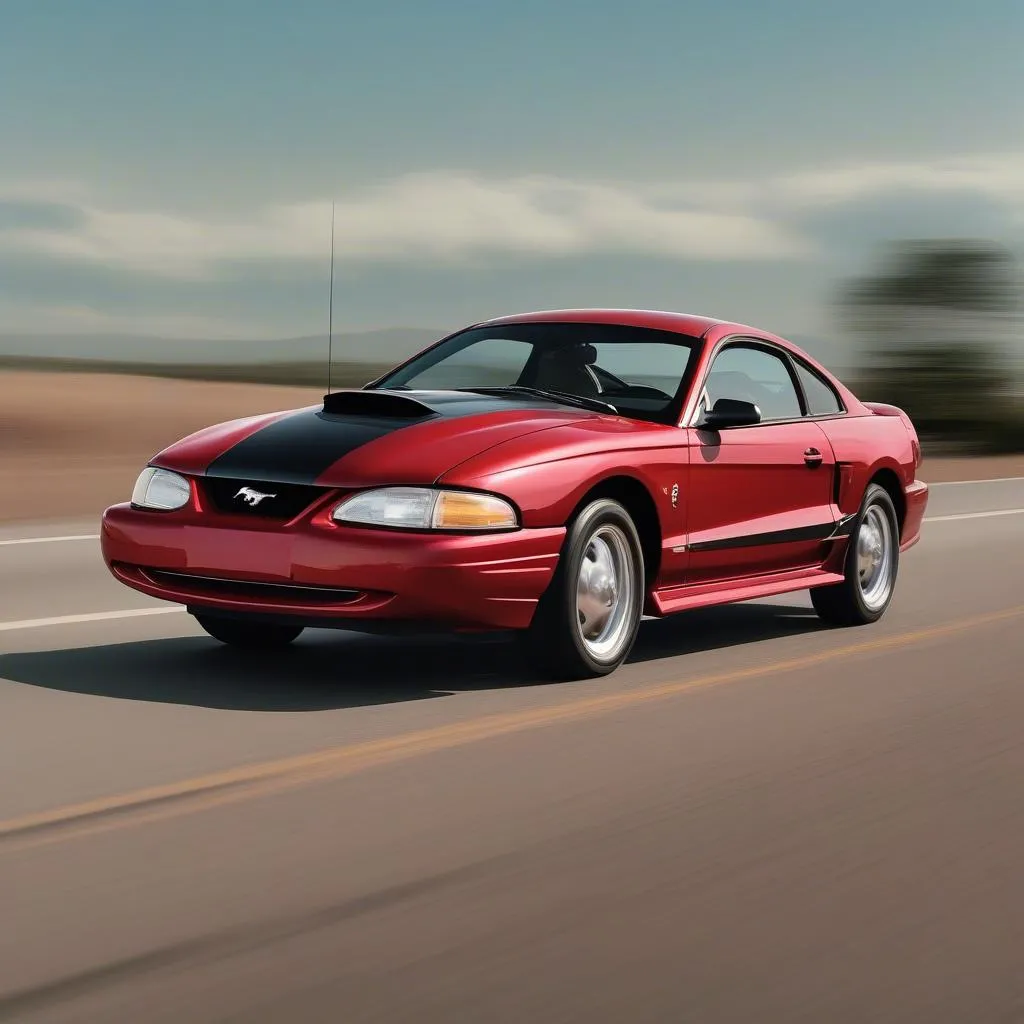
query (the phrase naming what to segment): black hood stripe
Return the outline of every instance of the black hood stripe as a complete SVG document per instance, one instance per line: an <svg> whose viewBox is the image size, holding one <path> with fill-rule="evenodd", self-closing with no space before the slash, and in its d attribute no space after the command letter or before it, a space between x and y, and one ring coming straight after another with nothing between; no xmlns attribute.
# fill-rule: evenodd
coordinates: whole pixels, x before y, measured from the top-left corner
<svg viewBox="0 0 1024 1024"><path fill-rule="evenodd" d="M512 409L519 410L565 408L542 400L483 396L476 394L419 392L415 398L431 409L431 415L421 418L325 413L321 408L301 410L271 423L245 438L214 459L206 469L206 477L241 481L273 481L285 484L311 485L336 462L358 448L397 430L405 429L439 418L454 418Z"/></svg>
<svg viewBox="0 0 1024 1024"><path fill-rule="evenodd" d="M302 411L276 421L250 435L214 459L207 468L206 476L239 480L272 480L284 483L310 485L332 465L350 452L395 430L411 426L416 422L406 419L330 415L317 409Z"/></svg>

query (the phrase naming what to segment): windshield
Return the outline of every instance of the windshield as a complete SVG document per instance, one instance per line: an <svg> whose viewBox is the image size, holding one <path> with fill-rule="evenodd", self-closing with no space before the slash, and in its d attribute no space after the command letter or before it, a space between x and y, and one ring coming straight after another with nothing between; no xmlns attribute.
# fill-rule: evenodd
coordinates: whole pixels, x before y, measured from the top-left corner
<svg viewBox="0 0 1024 1024"><path fill-rule="evenodd" d="M673 422L683 399L696 343L694 338L672 332L620 325L573 323L527 323L469 329L450 338L373 384L374 388L423 390L530 389L549 393L556 401L561 395L596 408L603 403L622 415L659 422Z"/></svg>

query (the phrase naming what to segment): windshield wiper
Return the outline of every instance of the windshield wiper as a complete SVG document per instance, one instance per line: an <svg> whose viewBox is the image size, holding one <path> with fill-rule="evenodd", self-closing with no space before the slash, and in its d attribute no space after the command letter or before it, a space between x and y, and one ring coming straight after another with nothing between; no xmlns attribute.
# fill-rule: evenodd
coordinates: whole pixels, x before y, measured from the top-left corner
<svg viewBox="0 0 1024 1024"><path fill-rule="evenodd" d="M553 390L542 389L519 385L489 386L453 389L458 391L491 394L520 393L545 398L558 402L596 411L607 412L618 415L618 410L614 405L600 400Z"/></svg>

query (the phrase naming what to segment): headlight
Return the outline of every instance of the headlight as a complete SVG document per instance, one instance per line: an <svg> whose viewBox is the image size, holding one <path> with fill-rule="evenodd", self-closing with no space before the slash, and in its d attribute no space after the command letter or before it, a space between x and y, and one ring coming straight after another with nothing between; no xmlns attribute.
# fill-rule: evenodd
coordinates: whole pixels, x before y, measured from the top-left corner
<svg viewBox="0 0 1024 1024"><path fill-rule="evenodd" d="M408 487L391 487L363 492L346 499L333 510L332 518L340 522L371 526L426 530L468 531L513 529L518 526L516 512L508 502L496 496L481 493Z"/></svg>
<svg viewBox="0 0 1024 1024"><path fill-rule="evenodd" d="M184 507L191 499L191 488L188 480L178 474L158 468L148 467L139 475L133 491L131 502L135 507L161 511L170 511Z"/></svg>

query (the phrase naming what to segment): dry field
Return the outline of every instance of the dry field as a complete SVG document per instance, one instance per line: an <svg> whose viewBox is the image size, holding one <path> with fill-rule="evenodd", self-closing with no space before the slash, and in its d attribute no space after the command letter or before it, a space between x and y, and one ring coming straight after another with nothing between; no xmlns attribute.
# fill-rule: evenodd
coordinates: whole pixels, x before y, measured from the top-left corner
<svg viewBox="0 0 1024 1024"><path fill-rule="evenodd" d="M0 371L0 522L97 517L105 506L126 499L139 469L152 454L185 434L209 424L239 416L317 403L322 390L245 384L196 382L142 377ZM929 460L921 474L928 481L1024 476L1024 456L990 458Z"/></svg>
<svg viewBox="0 0 1024 1024"><path fill-rule="evenodd" d="M98 516L105 506L127 499L139 470L150 456L185 434L215 422L253 413L316 403L319 390L243 384L195 382L114 375L0 372L0 521L64 519Z"/></svg>

